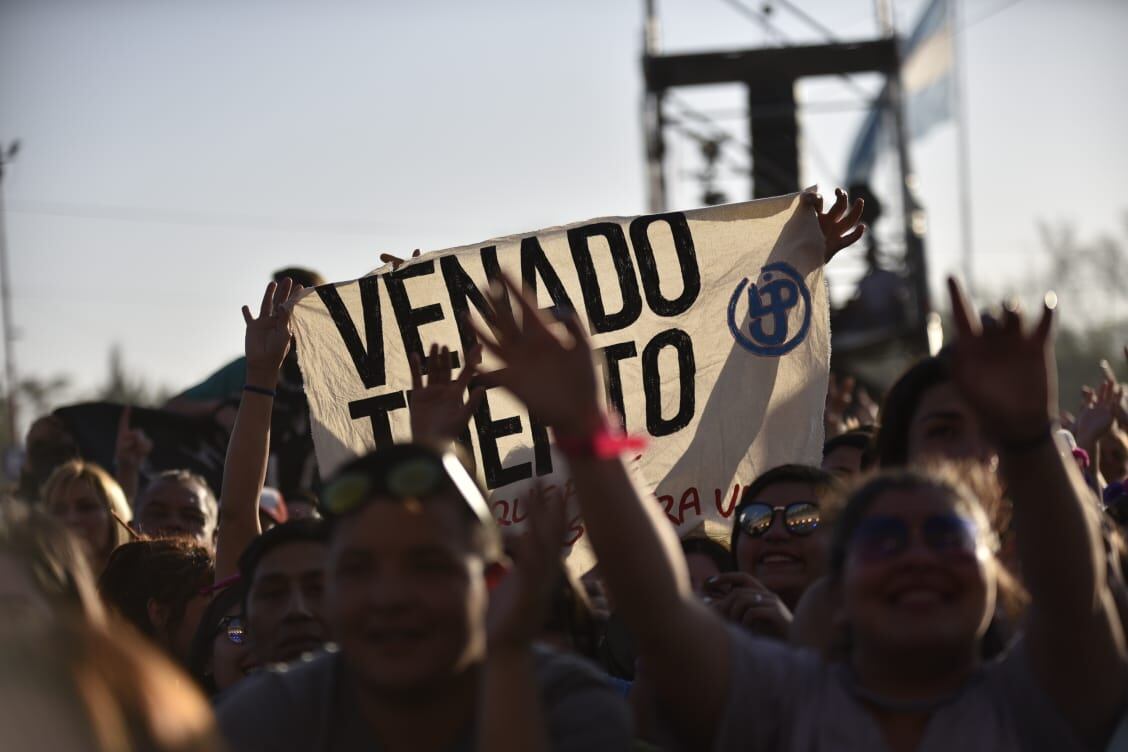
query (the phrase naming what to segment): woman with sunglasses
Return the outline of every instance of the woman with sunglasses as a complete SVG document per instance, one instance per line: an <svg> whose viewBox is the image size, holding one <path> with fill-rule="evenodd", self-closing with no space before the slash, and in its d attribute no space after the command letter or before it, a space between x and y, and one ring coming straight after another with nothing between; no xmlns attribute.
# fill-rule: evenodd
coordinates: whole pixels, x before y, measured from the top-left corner
<svg viewBox="0 0 1128 752"><path fill-rule="evenodd" d="M243 602L246 589L240 581L219 590L204 612L190 647L187 668L208 695L212 696L234 685L256 667L248 643L243 617Z"/></svg>
<svg viewBox="0 0 1128 752"><path fill-rule="evenodd" d="M727 620L764 635L784 638L788 636L793 612L800 598L810 585L826 572L829 557L831 521L838 504L839 484L831 474L814 467L793 464L781 466L765 472L746 488L734 513L730 547L735 564L735 571L715 576L705 583L710 604Z"/></svg>
<svg viewBox="0 0 1128 752"><path fill-rule="evenodd" d="M601 410L590 344L577 319L566 320L567 337L554 333L511 281L509 298L521 308L521 326L496 294L489 315L493 339L479 328L478 337L506 368L490 376L514 393L570 446L592 446L590 453L572 451L570 465L586 526L621 615L630 626L671 723L687 748L723 750L1038 750L1099 749L1108 741L1128 698L1128 656L1108 584L1096 508L1072 458L1061 456L1052 439L1057 401L1049 305L1032 333L1023 333L1021 316L1014 310L982 330L954 281L950 287L959 338L953 352L954 382L999 450L1001 473L1013 496L1023 574L1032 600L1022 641L998 662L983 664L979 644L991 618L998 579L989 536L971 500L941 488L887 488L864 503L856 498L846 510L837 547L842 599L839 617L852 641L844 662L831 667L814 655L734 631L692 596L675 535L658 506L637 491L622 460L596 450L611 431Z"/></svg>

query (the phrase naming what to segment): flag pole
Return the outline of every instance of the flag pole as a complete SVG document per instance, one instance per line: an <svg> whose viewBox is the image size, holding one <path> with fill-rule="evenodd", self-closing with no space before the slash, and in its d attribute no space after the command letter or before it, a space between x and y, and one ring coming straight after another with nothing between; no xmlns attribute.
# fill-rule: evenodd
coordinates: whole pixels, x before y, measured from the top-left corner
<svg viewBox="0 0 1128 752"><path fill-rule="evenodd" d="M0 145L0 312L2 312L2 330L7 418L7 429L10 435L11 447L17 447L21 445L17 412L17 394L18 386L14 342L15 338L10 295L10 279L4 218L3 183L7 166L11 164L19 150L19 141L14 141L7 146Z"/></svg>
<svg viewBox="0 0 1128 752"><path fill-rule="evenodd" d="M976 288L974 273L974 252L969 138L966 120L966 86L962 21L963 17L961 0L951 0L949 7L949 19L952 37L953 70L952 105L955 117L957 144L957 181L960 233L962 246L961 265L966 288L974 295Z"/></svg>

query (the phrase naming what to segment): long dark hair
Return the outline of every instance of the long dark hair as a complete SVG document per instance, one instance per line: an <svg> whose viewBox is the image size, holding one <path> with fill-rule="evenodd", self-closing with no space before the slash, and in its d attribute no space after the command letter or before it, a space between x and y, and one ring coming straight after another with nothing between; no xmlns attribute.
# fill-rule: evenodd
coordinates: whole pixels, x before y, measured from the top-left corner
<svg viewBox="0 0 1128 752"><path fill-rule="evenodd" d="M204 612L191 643L187 664L188 671L210 697L215 695L218 690L216 686L213 672L209 670L208 665L213 655L213 643L219 629L220 622L232 608L238 607L241 614L245 588L244 582L240 580L216 594Z"/></svg>
<svg viewBox="0 0 1128 752"><path fill-rule="evenodd" d="M209 551L185 539L163 538L129 542L114 550L98 582L98 589L104 601L144 634L152 638L161 637L149 619L148 604L150 598L170 609L166 630L171 631L183 619L188 603L205 587L210 584L214 575L213 564Z"/></svg>
<svg viewBox="0 0 1128 752"><path fill-rule="evenodd" d="M924 393L936 385L949 382L951 378L950 352L946 347L938 355L922 359L907 369L894 383L887 392L881 408L879 426L875 442L877 466L881 468L900 467L908 465L908 445L911 426Z"/></svg>

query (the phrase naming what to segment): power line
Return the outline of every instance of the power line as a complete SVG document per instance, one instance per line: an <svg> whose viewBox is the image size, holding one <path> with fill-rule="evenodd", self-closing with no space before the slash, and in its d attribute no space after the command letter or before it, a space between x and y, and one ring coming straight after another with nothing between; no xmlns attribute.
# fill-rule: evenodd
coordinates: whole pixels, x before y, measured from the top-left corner
<svg viewBox="0 0 1128 752"><path fill-rule="evenodd" d="M1024 0L1005 0L994 8L987 11L960 27L957 33L965 31L987 20L1000 13L1013 7Z"/></svg>
<svg viewBox="0 0 1128 752"><path fill-rule="evenodd" d="M754 9L748 7L738 0L721 0L735 10L745 18L754 22L780 45L786 44L787 40L783 32L760 13Z"/></svg>
<svg viewBox="0 0 1128 752"><path fill-rule="evenodd" d="M774 0L791 12L810 27L820 33L825 39L828 42L834 43L839 41L833 30L823 24L788 0Z"/></svg>

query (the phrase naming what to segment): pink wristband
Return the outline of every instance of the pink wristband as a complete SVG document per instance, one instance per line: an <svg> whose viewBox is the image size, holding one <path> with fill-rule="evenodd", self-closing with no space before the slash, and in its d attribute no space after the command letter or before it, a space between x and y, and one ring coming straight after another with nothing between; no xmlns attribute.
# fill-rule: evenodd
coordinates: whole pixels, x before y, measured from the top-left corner
<svg viewBox="0 0 1128 752"><path fill-rule="evenodd" d="M572 459L581 458L599 459L603 460L615 458L629 451L640 451L646 447L647 442L644 437L625 434L605 424L585 437L577 437L556 435L556 445L565 456Z"/></svg>

